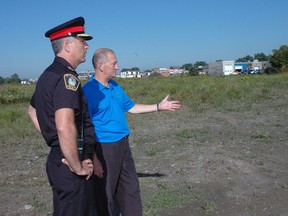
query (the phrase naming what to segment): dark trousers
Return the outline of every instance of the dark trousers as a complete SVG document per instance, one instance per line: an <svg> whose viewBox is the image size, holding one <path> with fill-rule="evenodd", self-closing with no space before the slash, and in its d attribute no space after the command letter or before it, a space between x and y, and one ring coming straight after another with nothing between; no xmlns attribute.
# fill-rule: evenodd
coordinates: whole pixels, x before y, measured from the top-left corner
<svg viewBox="0 0 288 216"><path fill-rule="evenodd" d="M52 188L53 194L53 216L95 216L96 214L95 206L94 185L94 181L91 177L88 181L85 176L78 176L74 173L70 171L69 167L61 162L62 157L60 150L60 148L52 147L47 159L46 166L46 171L48 176L49 182Z"/></svg>
<svg viewBox="0 0 288 216"><path fill-rule="evenodd" d="M102 164L104 171L104 178L102 179L96 177L95 180L96 207L99 215L104 216L112 216L116 214L117 208L115 206L116 200L122 216L142 216L142 205L140 195L140 190L138 177L136 171L135 165L129 144L128 137L126 137L121 140L117 142L101 144L101 143L97 145L97 155Z"/></svg>

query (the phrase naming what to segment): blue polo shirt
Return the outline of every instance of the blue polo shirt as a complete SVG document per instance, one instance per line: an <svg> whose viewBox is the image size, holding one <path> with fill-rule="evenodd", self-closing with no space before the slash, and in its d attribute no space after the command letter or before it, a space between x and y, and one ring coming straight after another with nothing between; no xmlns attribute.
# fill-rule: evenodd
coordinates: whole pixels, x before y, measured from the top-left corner
<svg viewBox="0 0 288 216"><path fill-rule="evenodd" d="M109 80L109 88L106 87L92 77L83 87L84 94L87 100L89 113L93 123L95 130L96 141L103 143L115 142L130 134L130 132L126 118L126 112L132 108L135 104L126 94L121 86L113 80Z"/></svg>

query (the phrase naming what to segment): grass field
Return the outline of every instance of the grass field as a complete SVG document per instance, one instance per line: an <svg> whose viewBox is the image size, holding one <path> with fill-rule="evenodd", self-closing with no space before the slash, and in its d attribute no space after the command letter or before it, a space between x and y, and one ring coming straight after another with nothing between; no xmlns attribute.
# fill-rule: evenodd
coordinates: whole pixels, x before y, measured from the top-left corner
<svg viewBox="0 0 288 216"><path fill-rule="evenodd" d="M180 100L183 107L178 111L136 115L126 114L131 131L130 142L136 164L140 182L145 215L262 215L265 208L265 215L283 215L288 212L284 199L287 195L288 182L287 174L288 112L287 103L288 73L271 76L265 75L219 77L199 76L195 77L187 76L164 78L125 79L117 80L136 103L157 103L169 93L171 100ZM45 163L48 149L41 136L33 127L25 112L35 85L23 86L0 85L0 143L1 147L0 208L0 215L46 215L50 213L52 196L45 172Z"/></svg>

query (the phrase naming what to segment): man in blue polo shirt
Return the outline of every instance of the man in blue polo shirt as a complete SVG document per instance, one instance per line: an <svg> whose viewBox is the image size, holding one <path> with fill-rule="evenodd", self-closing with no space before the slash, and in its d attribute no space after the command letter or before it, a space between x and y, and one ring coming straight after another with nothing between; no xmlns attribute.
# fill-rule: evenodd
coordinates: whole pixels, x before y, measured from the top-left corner
<svg viewBox="0 0 288 216"><path fill-rule="evenodd" d="M95 76L82 88L87 100L89 113L95 129L96 141L101 145L97 145L97 155L102 164L104 172L104 178L99 178L95 176L96 180L95 184L96 190L96 205L99 215L113 215L115 212L115 200L117 200L122 215L127 216L142 216L142 205L140 195L140 190L138 178L128 139L130 133L126 119L125 112L134 113L144 113L165 110L175 111L181 107L179 101L168 101L168 94L159 104L135 104L126 94L121 86L111 78L116 77L116 72L118 68L117 58L112 50L105 48L97 49L94 55L92 61L95 71ZM102 189L102 193L98 192Z"/></svg>

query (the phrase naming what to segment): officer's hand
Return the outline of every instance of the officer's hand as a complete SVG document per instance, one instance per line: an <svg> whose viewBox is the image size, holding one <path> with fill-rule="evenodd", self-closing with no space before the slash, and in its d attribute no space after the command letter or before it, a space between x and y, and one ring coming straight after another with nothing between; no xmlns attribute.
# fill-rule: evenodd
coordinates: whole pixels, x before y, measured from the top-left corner
<svg viewBox="0 0 288 216"><path fill-rule="evenodd" d="M63 158L61 162L65 164L70 168L71 172L75 172L77 175L82 176L87 176L86 179L87 180L92 176L93 172L93 165L92 160L88 159L85 160L81 162L81 169L76 172L72 169L67 160Z"/></svg>
<svg viewBox="0 0 288 216"><path fill-rule="evenodd" d="M84 160L80 163L82 163L82 167L86 172L87 173L86 176L87 174L86 180L88 180L93 174L93 164L91 159L88 159Z"/></svg>
<svg viewBox="0 0 288 216"><path fill-rule="evenodd" d="M99 161L97 157L94 157L93 160L93 165L94 173L97 177L102 178L103 178L103 172L104 172L100 161Z"/></svg>

